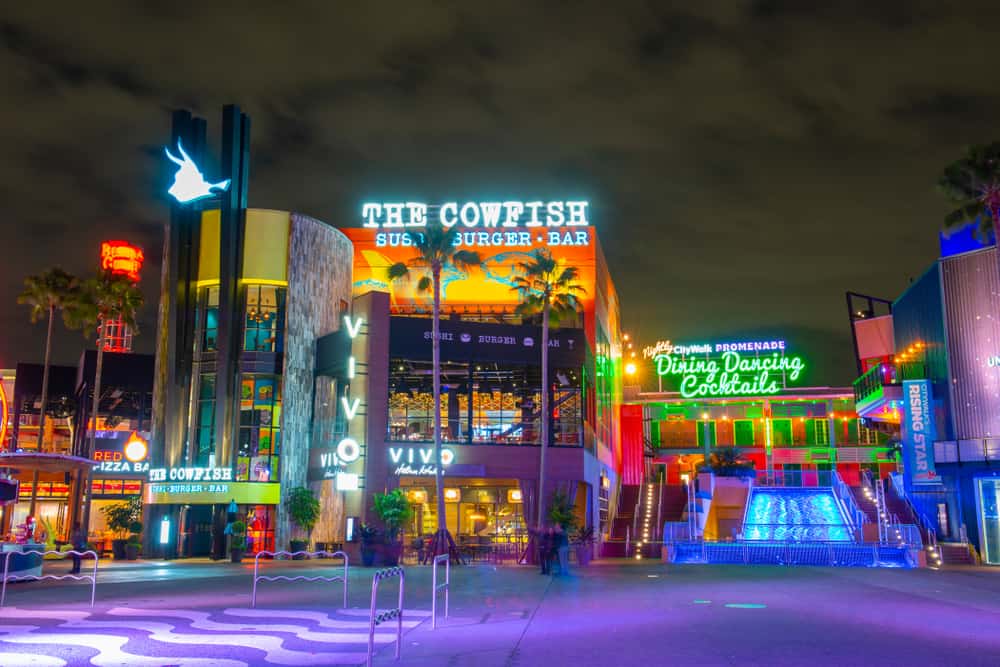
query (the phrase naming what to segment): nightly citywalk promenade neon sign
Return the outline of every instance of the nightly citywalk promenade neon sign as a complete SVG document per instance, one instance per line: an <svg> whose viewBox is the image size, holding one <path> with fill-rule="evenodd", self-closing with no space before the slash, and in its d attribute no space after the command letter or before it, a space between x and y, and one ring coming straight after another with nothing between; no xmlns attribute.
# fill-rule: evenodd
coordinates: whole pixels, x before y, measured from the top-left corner
<svg viewBox="0 0 1000 667"><path fill-rule="evenodd" d="M457 228L456 245L493 247L530 246L534 243L545 243L551 246L584 246L590 244L590 232L586 229L590 224L588 214L589 202L583 200L571 201L508 201L487 202L471 201L461 202L453 201L435 205L418 202L369 202L362 205L363 227L381 230L375 236L375 247L414 246L421 229L429 224L439 224L448 229Z"/></svg>
<svg viewBox="0 0 1000 667"><path fill-rule="evenodd" d="M653 358L658 376L679 378L679 392L685 398L769 395L778 393L787 382L797 382L806 364L799 355L785 355L785 341L752 341L750 342L685 345L672 345L668 342L660 342L644 351L645 356Z"/></svg>

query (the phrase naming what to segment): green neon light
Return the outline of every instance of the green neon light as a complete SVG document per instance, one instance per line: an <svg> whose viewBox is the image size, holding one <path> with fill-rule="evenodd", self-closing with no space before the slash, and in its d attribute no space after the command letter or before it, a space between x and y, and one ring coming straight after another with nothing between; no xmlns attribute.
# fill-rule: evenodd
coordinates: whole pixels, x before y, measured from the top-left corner
<svg viewBox="0 0 1000 667"><path fill-rule="evenodd" d="M728 350L718 358L685 358L663 353L655 357L656 371L659 376L680 376L680 394L686 398L698 397L749 396L776 394L781 388L776 374L786 373L788 381L796 382L806 366L801 356L793 355L786 356L776 352L768 356L744 357L738 352Z"/></svg>

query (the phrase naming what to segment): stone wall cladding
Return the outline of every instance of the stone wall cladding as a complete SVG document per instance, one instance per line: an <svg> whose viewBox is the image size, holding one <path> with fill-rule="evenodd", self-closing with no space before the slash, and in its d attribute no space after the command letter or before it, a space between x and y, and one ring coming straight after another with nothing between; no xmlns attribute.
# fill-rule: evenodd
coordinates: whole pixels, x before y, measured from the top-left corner
<svg viewBox="0 0 1000 667"><path fill-rule="evenodd" d="M353 245L344 234L324 223L304 215L292 213L291 217L288 266L288 287L283 376L282 439L280 458L280 479L283 495L292 487L305 486L309 456L315 360L315 342L318 337L336 330L341 326L340 302L350 303L352 290ZM276 530L276 548L286 548L293 534L293 528L282 506L277 513Z"/></svg>

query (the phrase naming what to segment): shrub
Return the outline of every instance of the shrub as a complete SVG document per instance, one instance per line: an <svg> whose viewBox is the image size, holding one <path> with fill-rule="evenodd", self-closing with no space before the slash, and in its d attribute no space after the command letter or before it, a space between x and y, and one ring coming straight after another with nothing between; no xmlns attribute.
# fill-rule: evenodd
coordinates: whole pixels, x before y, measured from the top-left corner
<svg viewBox="0 0 1000 667"><path fill-rule="evenodd" d="M375 493L373 499L375 512L385 525L386 537L387 541L392 542L396 541L402 528L412 519L413 511L402 489L399 488L384 494Z"/></svg>

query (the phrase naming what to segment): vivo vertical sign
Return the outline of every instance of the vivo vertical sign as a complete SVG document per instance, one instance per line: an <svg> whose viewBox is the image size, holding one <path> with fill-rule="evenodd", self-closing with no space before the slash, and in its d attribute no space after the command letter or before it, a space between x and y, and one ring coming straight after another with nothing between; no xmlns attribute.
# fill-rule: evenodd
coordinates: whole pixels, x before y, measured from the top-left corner
<svg viewBox="0 0 1000 667"><path fill-rule="evenodd" d="M906 452L907 472L914 484L940 484L940 478L936 474L933 457L933 443L936 432L931 393L931 384L929 380L905 380L903 384L904 404L904 451Z"/></svg>

